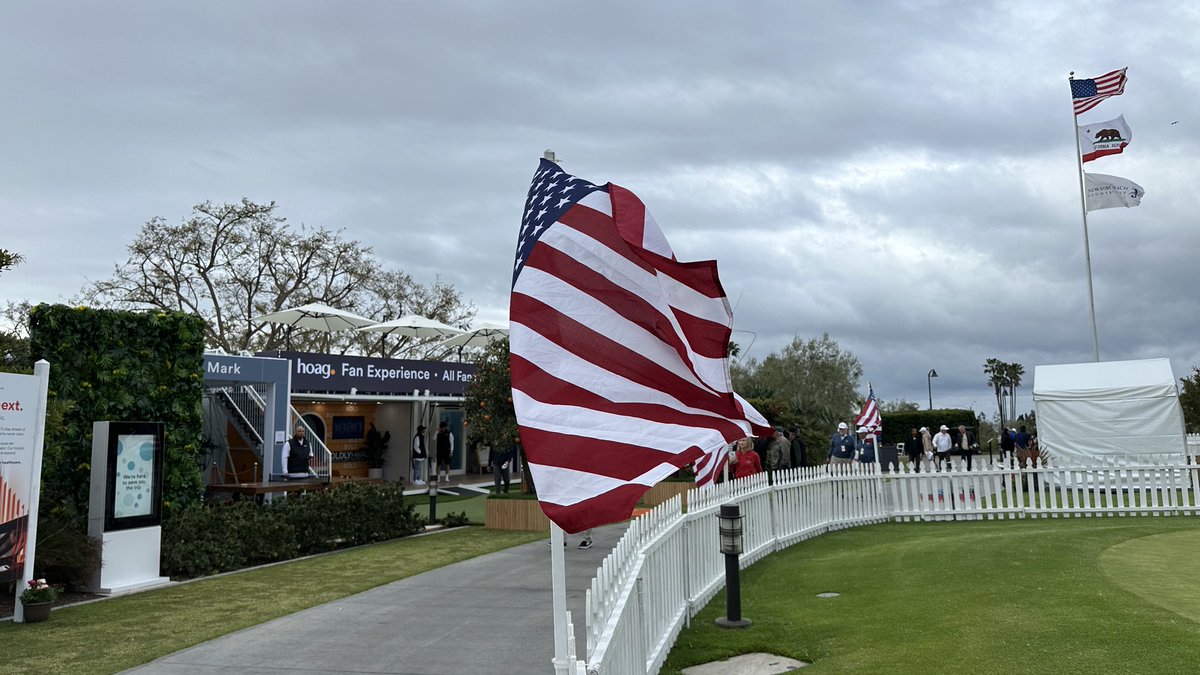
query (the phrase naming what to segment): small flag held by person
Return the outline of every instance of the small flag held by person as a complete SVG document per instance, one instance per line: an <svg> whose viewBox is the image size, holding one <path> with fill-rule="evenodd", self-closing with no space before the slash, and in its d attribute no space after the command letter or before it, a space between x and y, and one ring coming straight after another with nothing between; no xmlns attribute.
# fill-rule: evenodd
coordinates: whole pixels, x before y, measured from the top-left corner
<svg viewBox="0 0 1200 675"><path fill-rule="evenodd" d="M1132 137L1131 131L1122 115L1114 119L1086 125L1077 126L1080 150L1083 162L1088 162L1102 157L1121 153L1130 142Z"/></svg>
<svg viewBox="0 0 1200 675"><path fill-rule="evenodd" d="M529 191L517 248L510 305L510 359L514 408L540 504L549 518L570 533L628 518L642 493L689 463L697 466L697 482L711 481L724 465L727 444L744 437L771 433L766 420L731 389L727 362L732 316L713 261L680 263L652 216L634 193L613 184L597 185L565 173L556 163L542 159Z"/></svg>
<svg viewBox="0 0 1200 675"><path fill-rule="evenodd" d="M1095 107L1106 98L1122 94L1127 80L1126 73L1127 68L1122 68L1095 78L1087 79L1071 79L1070 84L1074 108L1074 112L1076 116Z"/></svg>
<svg viewBox="0 0 1200 675"><path fill-rule="evenodd" d="M871 433L878 435L882 435L882 427L881 416L873 390L873 386L869 383L869 396L863 405L861 413L855 422L855 427L864 427Z"/></svg>
<svg viewBox="0 0 1200 675"><path fill-rule="evenodd" d="M1127 179L1110 175L1091 173L1085 173L1086 189L1086 207L1088 211L1110 208L1138 206L1144 193L1144 189L1139 185Z"/></svg>

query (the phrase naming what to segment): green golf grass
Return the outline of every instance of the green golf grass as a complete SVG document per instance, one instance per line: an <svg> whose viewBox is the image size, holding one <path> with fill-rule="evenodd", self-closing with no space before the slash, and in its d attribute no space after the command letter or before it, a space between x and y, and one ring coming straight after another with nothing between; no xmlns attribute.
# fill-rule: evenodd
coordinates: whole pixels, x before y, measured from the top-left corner
<svg viewBox="0 0 1200 675"><path fill-rule="evenodd" d="M39 624L0 623L0 673L113 673L238 630L436 568L545 537L545 533L505 532L472 527L429 536L411 537L120 598L55 610L48 622Z"/></svg>
<svg viewBox="0 0 1200 675"><path fill-rule="evenodd" d="M1188 517L1022 520L998 522L889 524L832 532L768 557L742 573L742 614L754 624L744 631L717 629L712 622L727 612L723 592L707 605L678 639L662 672L678 673L681 668L751 652L768 652L812 662L805 672L930 673L992 673L1195 672L1194 656L1200 649L1200 583L1191 569L1200 552L1200 520ZM840 592L840 597L823 599L817 593Z"/></svg>

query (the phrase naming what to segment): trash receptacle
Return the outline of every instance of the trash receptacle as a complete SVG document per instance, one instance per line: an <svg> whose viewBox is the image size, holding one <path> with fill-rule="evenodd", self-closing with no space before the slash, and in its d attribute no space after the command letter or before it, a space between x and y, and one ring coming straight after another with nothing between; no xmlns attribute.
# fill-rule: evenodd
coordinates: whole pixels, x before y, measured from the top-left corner
<svg viewBox="0 0 1200 675"><path fill-rule="evenodd" d="M900 469L898 458L899 450L897 445L883 445L880 449L879 460L882 471L891 471L896 472Z"/></svg>

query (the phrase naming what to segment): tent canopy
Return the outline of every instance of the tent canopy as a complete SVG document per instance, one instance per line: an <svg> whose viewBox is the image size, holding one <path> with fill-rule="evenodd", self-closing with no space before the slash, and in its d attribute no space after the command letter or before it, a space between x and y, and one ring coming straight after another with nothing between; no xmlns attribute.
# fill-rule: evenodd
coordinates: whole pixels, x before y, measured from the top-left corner
<svg viewBox="0 0 1200 675"><path fill-rule="evenodd" d="M1184 424L1173 373L1168 358L1142 360L1038 366L1035 370L1034 389L1039 446L1054 456L1065 459L1085 459L1099 456L1180 455L1186 452Z"/></svg>

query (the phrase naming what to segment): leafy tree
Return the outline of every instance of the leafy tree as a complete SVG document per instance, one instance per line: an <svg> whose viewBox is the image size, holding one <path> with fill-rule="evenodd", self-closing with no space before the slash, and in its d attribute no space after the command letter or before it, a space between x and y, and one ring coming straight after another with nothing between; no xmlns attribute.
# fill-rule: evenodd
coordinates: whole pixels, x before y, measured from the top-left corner
<svg viewBox="0 0 1200 675"><path fill-rule="evenodd" d="M824 447L832 430L839 421L847 421L856 413L859 400L857 389L862 373L861 364L853 354L844 350L826 333L818 339L803 340L797 337L779 352L766 357L762 362L752 359L744 365L731 364L731 376L735 390L752 401L762 399L771 400L781 407L778 419L767 418L773 423L786 425L793 423L800 428L810 449Z"/></svg>
<svg viewBox="0 0 1200 675"><path fill-rule="evenodd" d="M879 401L879 407L881 414L901 412L911 412L921 410L918 403L909 401L903 398L892 401Z"/></svg>
<svg viewBox="0 0 1200 675"><path fill-rule="evenodd" d="M999 420L1001 427L1005 427L1005 412L1002 397L1005 390L1004 367L1004 363L998 359L994 358L988 358L985 362L983 369L988 378L987 383L993 387L999 414Z"/></svg>
<svg viewBox="0 0 1200 675"><path fill-rule="evenodd" d="M385 322L406 314L419 314L454 325L465 324L475 312L450 285L437 281L430 285L419 284L402 271L387 269L362 242L344 239L340 231L289 225L276 211L276 203L260 204L245 199L235 204L201 203L177 226L157 217L147 222L129 248L126 262L116 265L112 277L89 284L83 291L83 300L91 305L127 308L149 308L198 314L208 323L204 342L229 352L271 350L288 348L342 353L353 350L370 356L432 358L436 339L419 340L350 331L330 334L252 322L253 317L315 301Z"/></svg>
<svg viewBox="0 0 1200 675"><path fill-rule="evenodd" d="M468 439L475 443L483 443L498 447L505 447L519 437L519 433L513 405L510 362L510 350L508 338L502 338L489 343L484 349L478 350L471 360L477 368L476 374L467 387L464 404ZM533 484L525 461L522 456L523 475L522 486L527 491Z"/></svg>
<svg viewBox="0 0 1200 675"><path fill-rule="evenodd" d="M1200 367L1193 367L1192 375L1181 379L1181 390L1179 399L1183 412L1187 433L1200 433Z"/></svg>

